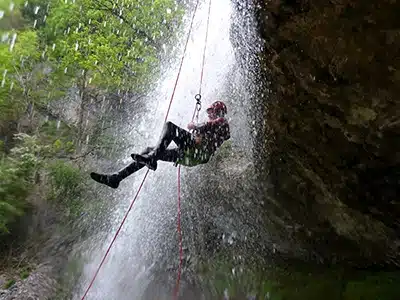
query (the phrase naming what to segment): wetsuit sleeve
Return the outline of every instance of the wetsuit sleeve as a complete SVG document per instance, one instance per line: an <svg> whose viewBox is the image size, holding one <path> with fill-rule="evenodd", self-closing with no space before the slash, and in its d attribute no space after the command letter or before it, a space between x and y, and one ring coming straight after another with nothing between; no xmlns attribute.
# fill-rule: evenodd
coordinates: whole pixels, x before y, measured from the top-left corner
<svg viewBox="0 0 400 300"><path fill-rule="evenodd" d="M226 123L226 120L223 118L218 118L214 120L210 120L206 122L196 125L196 129L199 133L203 133L209 131L211 131L214 127L222 125Z"/></svg>

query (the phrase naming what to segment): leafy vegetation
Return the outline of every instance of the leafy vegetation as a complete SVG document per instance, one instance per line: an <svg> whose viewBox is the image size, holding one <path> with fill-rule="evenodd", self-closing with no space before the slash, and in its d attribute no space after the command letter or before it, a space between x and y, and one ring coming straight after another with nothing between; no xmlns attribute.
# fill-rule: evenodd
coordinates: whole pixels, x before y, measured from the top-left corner
<svg viewBox="0 0 400 300"><path fill-rule="evenodd" d="M172 0L161 0L142 2L135 0L114 1L108 0L77 0L73 1L43 0L21 1L2 0L0 4L0 178L0 239L11 233L11 229L33 204L29 199L39 189L49 204L62 207L67 217L77 217L82 213L86 184L81 161L89 154L102 147L102 143L112 144L104 128L123 102L145 91L149 83L157 74L160 57L168 39L176 33L172 30L179 21L183 10Z"/></svg>
<svg viewBox="0 0 400 300"><path fill-rule="evenodd" d="M11 280L8 280L4 286L4 289L8 289L9 288L15 284L15 280L13 279L9 279Z"/></svg>

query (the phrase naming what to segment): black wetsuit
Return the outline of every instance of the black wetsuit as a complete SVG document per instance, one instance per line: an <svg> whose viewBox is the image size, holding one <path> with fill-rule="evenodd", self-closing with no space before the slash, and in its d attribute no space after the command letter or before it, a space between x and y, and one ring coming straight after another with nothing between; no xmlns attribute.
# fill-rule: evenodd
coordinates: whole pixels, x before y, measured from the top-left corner
<svg viewBox="0 0 400 300"><path fill-rule="evenodd" d="M132 158L136 159L129 165L115 174L110 175L106 175L95 173L91 173L91 177L96 181L107 185L114 188L118 188L119 182L147 165L154 170L157 168L157 160L177 163L184 158L185 154L189 151L196 149L196 154L198 157L202 153L206 154L204 159L197 160L193 165L206 163L211 155L221 146L224 141L230 138L229 124L225 118L219 118L210 120L201 125L195 126L195 133L193 134L179 127L171 122L166 122L158 144L154 147L147 147L140 155L132 154ZM172 141L178 146L172 149L167 149ZM198 143L196 141L198 137L202 141ZM149 161L144 160L149 159Z"/></svg>

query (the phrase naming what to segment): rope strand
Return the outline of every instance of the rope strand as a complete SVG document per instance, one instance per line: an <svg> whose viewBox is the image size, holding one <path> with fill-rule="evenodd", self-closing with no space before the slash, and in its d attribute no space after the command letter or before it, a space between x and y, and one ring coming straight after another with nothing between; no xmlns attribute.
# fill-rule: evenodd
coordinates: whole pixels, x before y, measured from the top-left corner
<svg viewBox="0 0 400 300"><path fill-rule="evenodd" d="M182 243L181 222L181 179L180 166L178 166L178 213L177 224L179 243L179 261L178 274L176 283L174 299L178 299L181 274L182 269L183 253Z"/></svg>
<svg viewBox="0 0 400 300"><path fill-rule="evenodd" d="M202 84L203 80L203 74L205 62L207 42L208 38L209 25L211 9L211 2L212 0L209 1L209 6L208 13L206 31L205 40L203 54L202 68L200 80L199 94L201 95Z"/></svg>
<svg viewBox="0 0 400 300"><path fill-rule="evenodd" d="M100 263L90 283L81 299L84 300L92 287L99 272L104 263L106 258L108 255L120 232L135 202L138 197L147 177L149 170L147 170L143 179L136 194L129 207L129 208L125 214L123 219L118 228ZM174 86L169 105L165 118L165 122L167 120L170 110L175 93L178 81L181 71L184 59L187 49L188 42L189 40L193 25L193 21L196 13L199 2L198 0L196 4L195 8L190 25L190 26L181 61L176 80ZM179 248L182 248L181 244ZM179 287L179 281L178 283L178 289ZM182 262L182 256L181 259ZM180 273L179 276L180 279ZM180 239L181 241L181 236Z"/></svg>
<svg viewBox="0 0 400 300"><path fill-rule="evenodd" d="M178 274L175 291L175 299L178 300L179 291L179 287L182 269L183 253L182 244L181 221L181 169L179 165L177 173L178 179L178 218L177 216L178 221L177 226L179 242L179 261ZM200 82L199 95L198 93L199 98L198 103L201 98L201 89L203 78L204 68L205 64L205 60L206 48L208 36L209 25L211 6L211 0L209 2L208 16L207 21L205 43L203 53L203 58L201 71ZM192 119L192 123L193 121L197 110L197 120L199 111L197 102L196 103Z"/></svg>
<svg viewBox="0 0 400 300"><path fill-rule="evenodd" d="M203 81L204 68L205 64L206 50L208 39L209 25L211 10L211 4L212 0L210 0L209 3L208 13L207 20L206 31L204 47L203 52L202 65L200 78L199 91L198 96L199 94L201 98L202 85ZM197 112L197 118L198 120L198 115L197 106L196 106L193 113L192 121L192 123L196 115L196 110Z"/></svg>

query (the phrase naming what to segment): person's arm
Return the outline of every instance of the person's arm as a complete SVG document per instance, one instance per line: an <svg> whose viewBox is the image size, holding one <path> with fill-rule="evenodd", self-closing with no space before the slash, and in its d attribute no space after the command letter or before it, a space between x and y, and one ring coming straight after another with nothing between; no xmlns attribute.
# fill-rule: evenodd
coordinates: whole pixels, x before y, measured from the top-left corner
<svg viewBox="0 0 400 300"><path fill-rule="evenodd" d="M209 130L214 126L223 124L225 122L224 118L218 118L214 120L210 120L206 122L197 124L191 123L189 124L188 128L191 129L197 130L199 133L203 133L208 130Z"/></svg>

